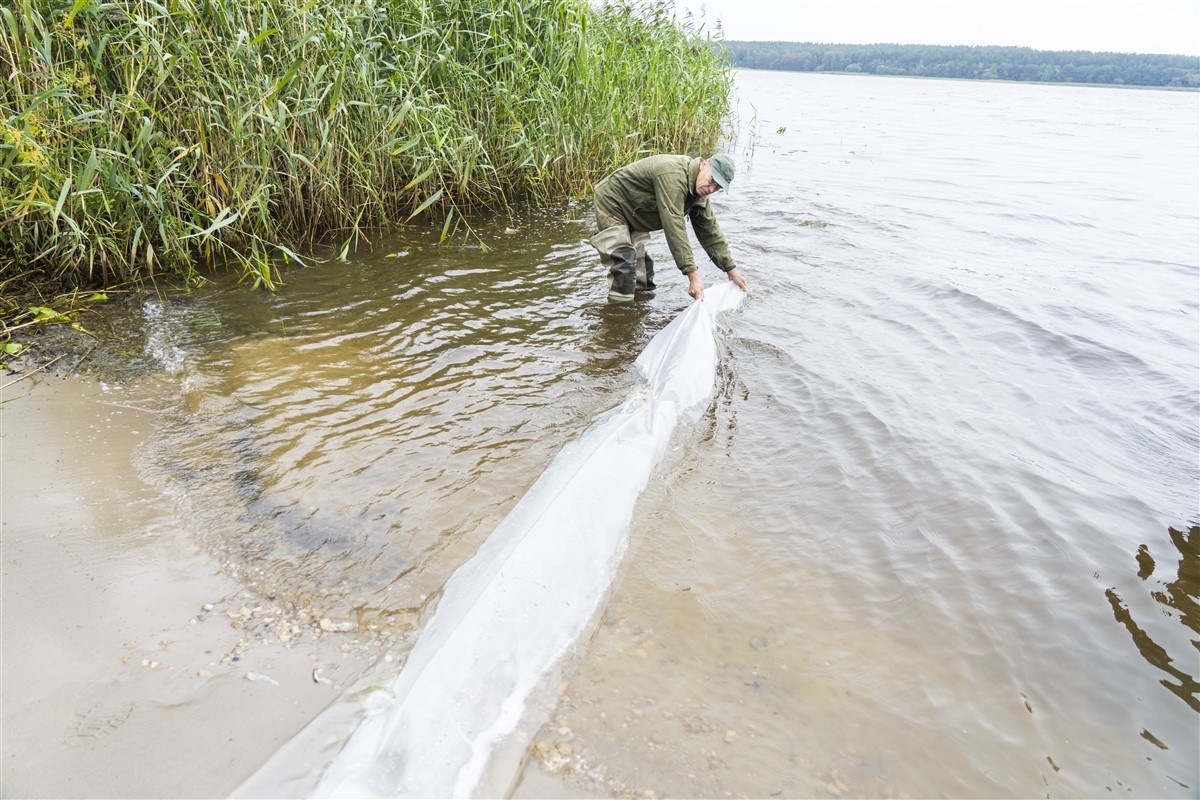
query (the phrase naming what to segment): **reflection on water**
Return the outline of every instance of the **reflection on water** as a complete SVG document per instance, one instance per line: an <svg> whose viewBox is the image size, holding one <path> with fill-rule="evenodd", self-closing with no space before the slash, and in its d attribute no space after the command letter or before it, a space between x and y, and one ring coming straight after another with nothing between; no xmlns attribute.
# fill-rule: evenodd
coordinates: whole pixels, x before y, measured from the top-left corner
<svg viewBox="0 0 1200 800"><path fill-rule="evenodd" d="M594 336L589 348L592 366L598 375L621 369L634 361L648 339L669 321L664 313L655 313L652 307L645 303L645 296L641 296L633 303L614 303L595 306L584 311L585 318L594 323Z"/></svg>
<svg viewBox="0 0 1200 800"><path fill-rule="evenodd" d="M1163 588L1150 591L1150 597L1163 607L1160 611L1169 618L1176 618L1196 636L1189 644L1200 651L1200 527L1194 526L1186 532L1169 528L1170 540L1177 550L1179 558L1174 580L1157 582ZM1185 702L1192 710L1200 712L1200 672L1191 675L1183 669L1197 666L1197 660L1191 652L1180 662L1184 668L1175 666L1175 661L1164 647L1157 643L1148 632L1138 625L1128 606L1123 603L1115 590L1109 587L1105 592L1117 621L1127 629L1138 651L1147 662L1170 677L1161 680L1161 684ZM1137 554L1138 576L1143 582L1154 574L1156 564L1146 545L1141 545ZM1168 747L1145 731L1145 736L1163 749Z"/></svg>

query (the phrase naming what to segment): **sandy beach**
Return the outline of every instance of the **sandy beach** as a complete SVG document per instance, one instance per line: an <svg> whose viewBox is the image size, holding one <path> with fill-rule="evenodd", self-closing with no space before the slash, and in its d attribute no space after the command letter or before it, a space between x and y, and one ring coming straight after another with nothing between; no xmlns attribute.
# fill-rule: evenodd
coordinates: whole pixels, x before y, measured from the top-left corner
<svg viewBox="0 0 1200 800"><path fill-rule="evenodd" d="M139 477L135 464L136 450L156 425L154 409L139 409L123 389L85 378L33 377L13 383L10 374L0 398L0 551L3 560L0 672L0 797L224 798L375 663L379 656L357 632L322 631L321 620L288 614L265 599L250 596L188 538L169 504Z"/></svg>

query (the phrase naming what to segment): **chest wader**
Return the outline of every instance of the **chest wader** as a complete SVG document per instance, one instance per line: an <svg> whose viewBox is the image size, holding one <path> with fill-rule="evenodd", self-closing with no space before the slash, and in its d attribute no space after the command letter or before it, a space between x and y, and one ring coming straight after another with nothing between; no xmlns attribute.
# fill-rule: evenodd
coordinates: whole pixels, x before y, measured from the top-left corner
<svg viewBox="0 0 1200 800"><path fill-rule="evenodd" d="M597 205L595 206L598 232L588 242L599 252L601 264L608 270L609 300L617 302L633 301L636 289L655 290L653 260L644 250L650 238L649 232L632 231L618 218Z"/></svg>

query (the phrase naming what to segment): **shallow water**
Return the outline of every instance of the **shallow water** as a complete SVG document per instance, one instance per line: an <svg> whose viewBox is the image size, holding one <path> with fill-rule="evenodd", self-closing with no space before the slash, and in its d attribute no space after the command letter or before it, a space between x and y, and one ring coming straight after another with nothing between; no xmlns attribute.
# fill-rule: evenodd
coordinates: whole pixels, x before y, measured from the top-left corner
<svg viewBox="0 0 1200 800"><path fill-rule="evenodd" d="M627 551L602 620L585 643L516 794L724 796L1189 797L1200 791L1198 675L1200 562L1198 351L1200 104L1195 93L748 72L736 79L742 106L735 191L713 202L753 290L724 335L716 398L700 423L682 432L636 505ZM294 270L276 295L217 284L191 298L142 308L158 373L140 384L165 423L140 456L142 474L171 499L199 542L258 592L376 632L403 653L453 570L469 558L562 448L629 392L636 354L688 301L660 235L651 246L661 265L660 291L628 307L608 307L591 248L589 210L579 205L484 223L479 244L436 246L434 232L381 242L349 259ZM540 770L560 775L547 791Z"/></svg>

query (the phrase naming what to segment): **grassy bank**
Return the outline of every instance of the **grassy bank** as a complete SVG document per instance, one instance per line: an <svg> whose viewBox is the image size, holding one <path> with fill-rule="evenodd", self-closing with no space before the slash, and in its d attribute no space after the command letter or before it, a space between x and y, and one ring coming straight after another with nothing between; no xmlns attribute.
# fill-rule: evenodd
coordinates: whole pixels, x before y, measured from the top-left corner
<svg viewBox="0 0 1200 800"><path fill-rule="evenodd" d="M659 151L702 152L714 147L727 107L731 76L727 63L704 44L705 32L675 20L667 4L646 2L593 6L586 0L200 0L18 0L0 9L0 296L13 296L33 286L58 290L164 278L185 283L207 265L231 264L254 283L273 285L279 264L301 256L317 239L352 242L357 234L418 217L434 217L449 232L475 210L583 193L603 172L640 155Z"/></svg>

